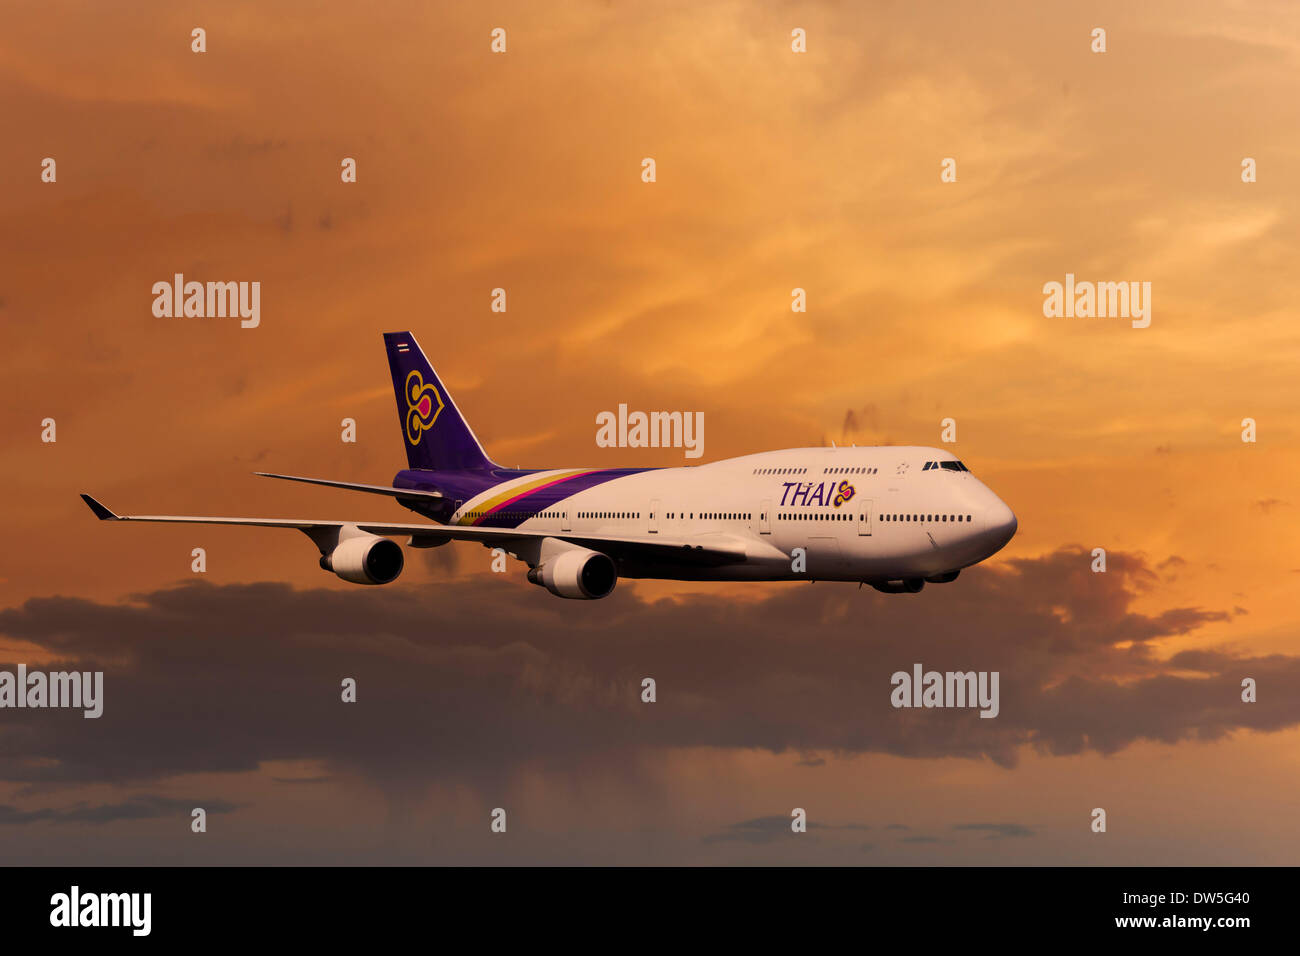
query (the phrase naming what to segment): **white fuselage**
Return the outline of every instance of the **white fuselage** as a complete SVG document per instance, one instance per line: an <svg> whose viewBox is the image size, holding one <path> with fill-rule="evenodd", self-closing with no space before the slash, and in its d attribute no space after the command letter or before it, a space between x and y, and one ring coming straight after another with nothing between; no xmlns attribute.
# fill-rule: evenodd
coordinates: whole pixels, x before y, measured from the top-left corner
<svg viewBox="0 0 1300 956"><path fill-rule="evenodd" d="M790 449L746 456L704 465L652 470L625 475L572 495L517 525L521 530L677 542L687 546L716 544L744 548L745 560L716 567L696 568L655 561L625 562L619 572L625 576L693 580L835 580L875 582L938 577L982 561L1001 549L1016 532L1017 520L1007 505L945 450L923 447L870 447ZM503 490L501 485L465 503L452 517L452 524Z"/></svg>

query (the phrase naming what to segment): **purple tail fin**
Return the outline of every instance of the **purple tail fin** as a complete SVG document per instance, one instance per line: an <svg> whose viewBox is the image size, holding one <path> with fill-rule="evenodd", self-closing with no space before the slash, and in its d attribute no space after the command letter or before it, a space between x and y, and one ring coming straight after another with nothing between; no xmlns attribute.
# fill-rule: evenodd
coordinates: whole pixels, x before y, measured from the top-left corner
<svg viewBox="0 0 1300 956"><path fill-rule="evenodd" d="M384 339L395 391L400 422L410 468L435 470L488 469L499 467L490 460L410 332L384 333Z"/></svg>

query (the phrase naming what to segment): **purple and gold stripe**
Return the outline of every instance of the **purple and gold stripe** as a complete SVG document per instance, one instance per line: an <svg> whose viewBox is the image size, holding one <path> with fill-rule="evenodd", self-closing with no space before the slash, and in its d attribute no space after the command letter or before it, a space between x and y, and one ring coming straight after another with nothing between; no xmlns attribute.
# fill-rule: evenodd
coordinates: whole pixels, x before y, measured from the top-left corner
<svg viewBox="0 0 1300 956"><path fill-rule="evenodd" d="M575 470L557 473L553 472L520 485L516 484L481 503L476 505L458 520L459 525L514 528L573 495L612 480L653 469L605 469L601 470Z"/></svg>

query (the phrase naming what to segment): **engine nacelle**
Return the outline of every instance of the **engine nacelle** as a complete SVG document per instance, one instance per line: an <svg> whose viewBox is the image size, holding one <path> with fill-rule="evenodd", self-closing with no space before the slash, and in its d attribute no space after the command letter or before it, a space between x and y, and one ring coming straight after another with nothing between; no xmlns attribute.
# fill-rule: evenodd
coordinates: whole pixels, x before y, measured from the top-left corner
<svg viewBox="0 0 1300 956"><path fill-rule="evenodd" d="M563 598L591 600L605 597L613 590L617 580L617 570L612 559L605 554L587 549L574 547L548 557L545 562L531 569L527 576L529 581L544 587L554 594Z"/></svg>
<svg viewBox="0 0 1300 956"><path fill-rule="evenodd" d="M399 576L404 566L404 558L401 546L386 538L365 533L344 539L328 554L321 556L320 567L334 573L343 580L364 585L383 585L391 582Z"/></svg>

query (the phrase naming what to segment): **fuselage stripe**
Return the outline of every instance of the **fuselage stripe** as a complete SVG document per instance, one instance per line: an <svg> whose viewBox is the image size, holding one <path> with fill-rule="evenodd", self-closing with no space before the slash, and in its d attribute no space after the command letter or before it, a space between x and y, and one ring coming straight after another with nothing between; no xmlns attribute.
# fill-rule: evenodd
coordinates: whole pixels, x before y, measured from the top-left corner
<svg viewBox="0 0 1300 956"><path fill-rule="evenodd" d="M517 485L470 509L470 513L475 516L462 515L458 523L462 525L477 525L493 517L494 513L501 510L511 503L534 492L574 478L593 473L590 469L564 472L557 477L553 473L544 477Z"/></svg>
<svg viewBox="0 0 1300 956"><path fill-rule="evenodd" d="M479 518L475 520L475 523L493 516L494 513L505 509L514 503L537 492L561 483L594 473L594 471L580 471L561 476L544 482L527 486L517 494L494 505Z"/></svg>
<svg viewBox="0 0 1300 956"><path fill-rule="evenodd" d="M455 523L462 525L500 527L515 527L573 496L605 483L653 469L582 469L558 475L554 471L523 486L516 483L508 490L476 505L472 499Z"/></svg>

